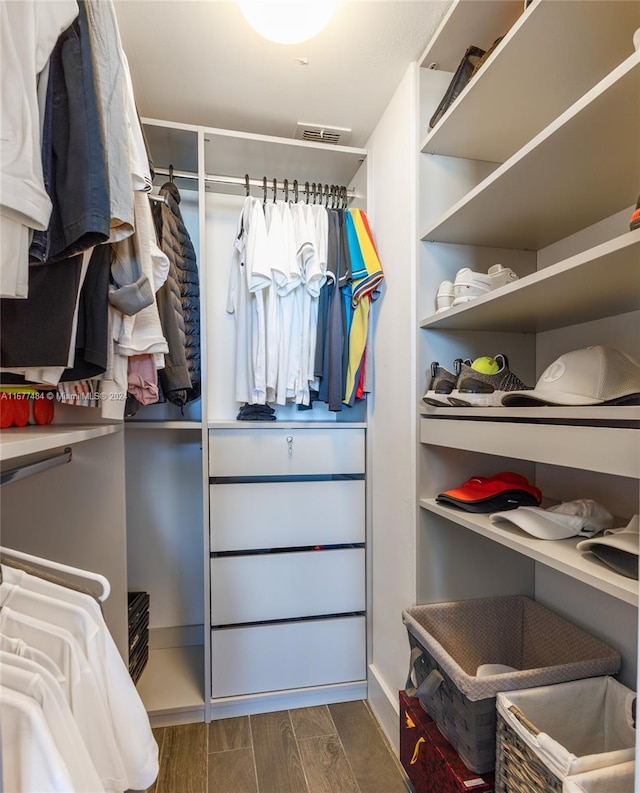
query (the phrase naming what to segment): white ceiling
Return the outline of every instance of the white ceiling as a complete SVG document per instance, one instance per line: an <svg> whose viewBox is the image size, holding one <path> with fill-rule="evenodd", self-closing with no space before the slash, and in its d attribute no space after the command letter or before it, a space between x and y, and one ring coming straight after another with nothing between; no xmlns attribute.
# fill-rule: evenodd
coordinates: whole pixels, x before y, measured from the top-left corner
<svg viewBox="0 0 640 793"><path fill-rule="evenodd" d="M351 146L364 146L411 61L418 59L452 0L341 0L330 24L314 40L298 45L277 45L262 38L249 27L234 0L116 0L115 4L124 48L130 63L140 116L284 137L294 138L297 122L351 128L352 134L341 142ZM308 65L298 65L296 58L308 58Z"/></svg>

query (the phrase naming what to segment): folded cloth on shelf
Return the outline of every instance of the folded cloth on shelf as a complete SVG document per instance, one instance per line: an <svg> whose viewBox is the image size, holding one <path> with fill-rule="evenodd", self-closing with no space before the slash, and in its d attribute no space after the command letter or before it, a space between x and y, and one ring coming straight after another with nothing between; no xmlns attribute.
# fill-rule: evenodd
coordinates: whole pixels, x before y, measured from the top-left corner
<svg viewBox="0 0 640 793"><path fill-rule="evenodd" d="M578 499L559 504L546 509L539 507L529 507L525 506L506 512L497 512L489 516L491 522L497 525L505 524L515 526L540 539L549 540L558 540L578 535L590 537L596 533L612 526L614 520L612 514L602 505L592 499Z"/></svg>
<svg viewBox="0 0 640 793"><path fill-rule="evenodd" d="M251 406L249 403L245 403L240 409L236 418L237 420L254 421L271 421L276 420L275 410L270 406L266 404L262 405L256 404Z"/></svg>
<svg viewBox="0 0 640 793"><path fill-rule="evenodd" d="M630 578L638 579L638 563L640 552L640 519L637 514L632 517L627 526L617 529L609 529L602 535L578 542L577 549L582 552L589 551L604 563L620 574Z"/></svg>
<svg viewBox="0 0 640 793"><path fill-rule="evenodd" d="M571 351L562 355L545 369L533 390L511 392L502 396L502 404L506 406L537 406L542 405L581 406L616 404L623 405L640 404L640 363L630 356L616 348L599 345Z"/></svg>
<svg viewBox="0 0 640 793"><path fill-rule="evenodd" d="M437 503L457 507L469 512L480 513L490 513L502 510L514 509L521 506L538 506L541 502L542 495L539 489L529 484L525 476L512 472L501 472L489 477L473 477L457 487L440 493L436 498Z"/></svg>

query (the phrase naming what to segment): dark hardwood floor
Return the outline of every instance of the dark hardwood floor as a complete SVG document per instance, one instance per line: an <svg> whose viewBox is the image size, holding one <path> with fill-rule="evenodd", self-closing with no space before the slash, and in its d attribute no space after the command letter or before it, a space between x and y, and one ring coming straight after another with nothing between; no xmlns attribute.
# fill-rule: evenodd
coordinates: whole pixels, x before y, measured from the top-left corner
<svg viewBox="0 0 640 793"><path fill-rule="evenodd" d="M160 773L149 793L407 793L410 788L402 769L367 704L357 701L214 721L209 724L193 724L154 729L160 750Z"/></svg>

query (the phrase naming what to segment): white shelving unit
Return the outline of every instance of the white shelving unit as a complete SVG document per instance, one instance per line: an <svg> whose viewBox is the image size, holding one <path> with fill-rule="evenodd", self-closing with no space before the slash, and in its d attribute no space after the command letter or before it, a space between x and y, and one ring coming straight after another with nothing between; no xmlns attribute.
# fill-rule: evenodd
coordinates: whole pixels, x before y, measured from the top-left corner
<svg viewBox="0 0 640 793"><path fill-rule="evenodd" d="M525 556L561 572L566 575L583 582L622 601L638 607L638 588L636 582L618 575L590 554L586 556L575 549L581 538L571 538L563 540L542 541L521 532L517 528L493 524L487 515L462 512L440 504L432 499L420 499L420 507L453 522L506 547L510 548Z"/></svg>
<svg viewBox="0 0 640 793"><path fill-rule="evenodd" d="M222 457L241 475L249 475L255 463L268 473L270 456L261 455L262 446L284 443L279 434L295 436L293 457L306 476L317 473L309 468L304 437L315 438L322 448L327 430L341 437L358 430L363 449L367 409L362 405L337 417L320 406L302 413L291 406L277 409L278 422L237 422L239 405L233 400L235 322L225 309L236 224L245 198L244 174L254 182L267 178L268 200L273 200L272 182L298 181L298 193L303 201L305 181L346 186L352 203L366 196L366 150L146 119L142 119L156 169L156 186L165 182L171 165L182 196L181 209L197 250L200 276L202 399L182 416L172 406L143 408L125 423L127 456L134 477L128 501L131 588L151 591L150 660L137 686L155 725L178 723L283 707L302 699L306 704L363 696L366 646L362 637L359 656L352 662L348 656L323 685L322 664L305 692L279 678L276 691L270 691L268 681L253 689L255 674L241 675L241 658L236 645L250 629L216 626L214 616L228 622L231 618L220 604L222 574L231 575L223 589L239 615L252 614L252 604L241 602L233 581L233 564L256 563L256 556L239 557L211 556L223 521L252 523L246 516L221 515L213 497L219 494L225 505L253 483L228 486L213 483L221 474L219 455L211 453L222 443L232 443ZM172 484L169 473L150 491L144 472L144 459L153 457L155 471L175 470L176 482ZM281 646L267 644L274 654L272 670L280 669ZM261 557L282 564L300 554L281 554ZM322 623L328 633L344 629L345 620ZM356 495L362 503L362 536L357 540L364 545L364 482ZM149 521L144 510L156 495L160 504ZM329 613L316 601L308 614L317 616ZM271 624L268 620L254 635L264 640ZM191 495L189 504L180 491L187 479ZM232 509L251 508L251 494ZM364 553L354 562L364 579ZM173 491L180 493L180 509L171 501ZM364 614L356 620L364 638ZM253 186L252 195L262 196L261 188ZM256 659L256 674L265 665ZM360 604L366 599L363 582ZM269 582L253 581L258 588ZM309 551L304 561L314 561ZM271 507L279 507L271 496Z"/></svg>
<svg viewBox="0 0 640 793"><path fill-rule="evenodd" d="M528 593L619 648L624 658L622 676L627 684L636 687L638 582L615 573L591 556L575 550L578 539L543 541L504 525L494 526L487 515L468 513L436 503L437 494L474 476L510 469L524 473L553 502L593 496L621 516L615 525L623 525L638 508L640 473L640 407L432 408L422 404L423 376L434 359L451 369L451 359L509 352L511 368L532 386L547 365L564 352L595 344L609 344L640 358L640 282L640 231L629 232L628 220L640 189L640 53L633 51L632 35L640 23L640 3L606 2L581 3L538 1L516 11L490 2L457 1L420 61L421 124L426 124L446 84L431 64L445 64L451 72L467 46L505 37L434 130L420 129L420 189L418 291L419 402L417 587L419 600L491 595L507 591ZM434 314L437 284L464 266L480 271L499 260L518 271L521 279L462 306ZM475 40L472 30L481 17L483 41Z"/></svg>

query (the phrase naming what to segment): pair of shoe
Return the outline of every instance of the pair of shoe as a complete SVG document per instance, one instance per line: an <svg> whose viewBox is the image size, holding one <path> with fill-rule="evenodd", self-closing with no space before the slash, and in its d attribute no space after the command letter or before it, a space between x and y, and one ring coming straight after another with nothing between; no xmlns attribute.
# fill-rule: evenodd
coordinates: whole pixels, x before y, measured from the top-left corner
<svg viewBox="0 0 640 793"><path fill-rule="evenodd" d="M431 363L429 384L422 399L426 404L437 407L461 406L465 407L472 406L476 407L501 406L503 394L513 391L532 390L531 386L525 385L509 368L509 363L505 354L498 354L494 357L480 357L473 360L455 359L454 364L454 373L449 371L435 362Z"/></svg>
<svg viewBox="0 0 640 793"><path fill-rule="evenodd" d="M454 282L446 280L439 285L436 296L436 313L440 313L450 308L462 304L518 279L517 274L511 269L500 264L495 264L489 268L487 273L474 272L469 268L463 268L457 272Z"/></svg>

